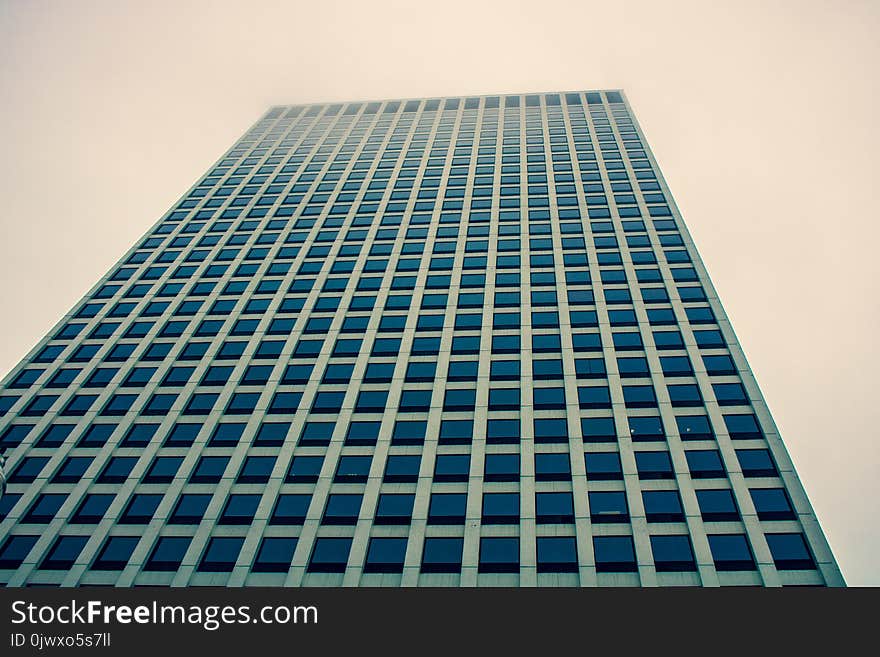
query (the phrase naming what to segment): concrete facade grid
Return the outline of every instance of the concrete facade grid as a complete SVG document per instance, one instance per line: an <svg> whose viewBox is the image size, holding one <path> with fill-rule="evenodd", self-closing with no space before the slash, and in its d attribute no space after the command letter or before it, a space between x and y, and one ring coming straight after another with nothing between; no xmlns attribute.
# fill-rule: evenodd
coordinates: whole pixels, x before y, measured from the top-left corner
<svg viewBox="0 0 880 657"><path fill-rule="evenodd" d="M457 109L426 109L433 99L272 108L164 216L2 382L2 397L12 401L0 425L12 474L26 457L48 458L33 483L10 482L6 496L22 494L0 522L0 580L7 585L285 585L367 586L842 585L843 580L729 322L649 147L622 94L613 91L520 96L516 107L489 108L493 97L459 100ZM425 537L463 538L461 573L423 573L422 554ZM481 537L519 537L519 567L512 573L479 572ZM576 538L577 563L572 572L538 572L536 540L554 536ZM651 536L687 536L693 549L693 567L679 572L657 572ZM731 572L717 567L708 535L745 535L755 568ZM363 572L371 537L406 538L406 552L398 573ZM598 573L593 537L628 536L633 540L634 566ZM813 567L777 567L765 534L804 534ZM349 556L341 573L309 572L316 538L351 537ZM291 561L284 572L254 572L253 563L266 537L298 539ZM759 521L749 489L784 488L795 512L794 519ZM678 490L685 517L680 522L648 522L642 491ZM441 526L427 522L431 493L467 494L465 523ZM178 567L166 572L143 570L161 535L193 538ZM392 492L414 494L412 520L403 526L374 524L379 495ZM205 340L196 330L230 281L247 281L217 334ZM484 493L519 493L520 515L516 524L481 523ZM574 522L537 523L534 495L547 492L572 493ZM626 494L629 522L596 522L589 506L589 492L618 491ZM704 520L696 490L731 489L739 511L737 520ZM328 494L363 494L358 520L351 527L322 523ZM93 566L109 535L142 537L121 570L103 570ZM235 563L216 573L198 569L211 538L243 538ZM309 510L301 525L275 525L269 519L281 494L311 494ZM201 522L192 526L167 522L183 492L213 495ZM81 343L100 347L66 389L45 386ZM744 477L736 449L770 449L780 476ZM519 481L484 481L485 454L519 453ZM119 343L135 345L107 386L93 389L82 385ZM219 523L230 493L262 496L248 525ZM534 453L569 455L570 481L536 481ZM705 479L691 477L686 452L718 449L726 475ZM147 524L123 524L120 519L134 493L162 494L162 500ZM387 457L406 454L422 456L415 483L383 482ZM46 568L43 562L61 535L86 537L86 543L65 569ZM440 482L433 477L437 456L470 454L468 481ZM673 477L647 480L638 473L636 452L669 452ZM365 484L333 481L341 456L373 456ZM584 454L618 453L621 478L607 481L586 474ZM178 311L211 265L229 266L191 316ZM317 483L286 483L292 457L324 455ZM98 522L74 523L69 519L89 493L116 495ZM640 442L627 434L629 416L661 417L666 439ZM229 456L229 463L219 483L188 482L201 456ZM714 439L683 440L676 428L676 417L702 414L712 423ZM235 482L248 456L275 456L273 470L265 483ZM616 441L588 442L581 432L581 418L614 417ZM42 493L68 495L49 522L28 522L24 516ZM755 413L763 436L731 439L723 415ZM498 445L487 439L488 422L519 416L519 443ZM352 420L382 423L375 446L346 444L344 436ZM96 481L111 456L139 459L128 477L118 485ZM473 420L473 438L465 444L445 444L438 438L442 421ZM303 446L298 439L306 422L336 421L327 446ZM534 419L565 419L568 440L546 443L535 441ZM426 421L424 444L391 444L396 421ZM58 484L51 479L69 456L94 457L78 482ZM183 458L170 483L142 481L157 456ZM7 539L14 536L39 536L17 566L2 569ZM175 423L204 423L191 446L169 447L162 442ZM252 444L264 421L292 424L280 447ZM208 444L217 423L246 423L238 444L221 448ZM154 438L143 448L123 446L121 440L134 423L159 423ZM694 407L674 406L666 385L696 384L704 402ZM507 193L504 175L519 175L519 221L501 220ZM143 298L126 298L131 281L145 280L165 251L170 261ZM651 384L657 405L637 409L624 401L624 386ZM611 408L579 408L579 388L608 386ZM75 446L89 425L119 424L102 447ZM735 406L720 405L712 384L742 383L748 400ZM59 449L35 445L48 425L76 424ZM535 409L532 393L543 388L563 388L565 408ZM474 410L445 410L444 397L448 389L475 390ZM409 389L432 392L428 411L398 410L400 396ZM490 390L519 389L519 407L511 410L489 409ZM388 391L384 411L362 412L355 408L360 391ZM649 375L631 379L618 370L617 357L645 356ZM575 360L602 357L607 372L604 378L577 378ZM119 390L138 397L123 415L106 417L101 410ZM337 209L331 199L358 170L366 174L352 200ZM520 360L519 378L507 381L490 379L492 361ZM330 363L352 364L350 383L322 383L319 377ZM312 406L319 391L344 394L338 413L316 413ZM476 381L449 381L448 364L457 361L477 362ZM382 278L374 291L347 284L339 292L322 293L328 280ZM183 283L156 317L142 315L169 281ZM406 382L410 362L437 362L433 381ZM687 355L693 374L665 376L660 358ZM368 363L393 364L391 384L362 381ZM730 355L737 372L709 375L703 355ZM534 376L535 361L561 359L564 376L545 380ZM258 394L253 410L245 414L223 413L234 394ZM193 393L218 393L209 414L187 414ZM518 334L521 348L514 354L493 354L492 337ZM270 408L276 392L302 393L295 410L276 413ZM211 365L234 367L224 386L199 385ZM546 169L546 193L527 194L529 166ZM640 333L644 347L631 351L614 348L613 333ZM98 395L83 415L64 415L66 404L77 394ZM306 384L282 382L288 365L314 364ZM136 365L159 368L140 389L123 383ZM633 202L615 203L612 185L621 171L632 187ZM267 382L249 386L241 378L253 363L272 367ZM437 355L410 355L415 339L428 336L440 338ZM683 345L658 349L651 332L680 330ZM146 414L152 394L178 394L163 415ZM234 207L241 210L215 244L199 245ZM480 336L478 353L454 354L453 337ZM175 365L195 368L184 386L161 384ZM588 332L601 336L600 350L580 352L572 337ZM443 330L423 331L415 327L419 314L443 314ZM519 328L494 329L493 314L519 310ZM694 330L720 330L724 345L700 348ZM43 415L28 415L26 408L40 394L59 395ZM363 339L356 356L333 356L337 339ZM533 352L533 336L559 335L559 351ZM370 271L371 247L389 244L385 270ZM374 209L360 213L373 182L388 181ZM495 307L495 292L519 289L519 306ZM597 177L607 198L603 207L591 204L599 195L586 191L586 175ZM710 307L716 321L693 325L685 310ZM637 320L633 326L614 326L609 311L631 309ZM302 340L322 340L320 351L307 359L293 353ZM558 312L558 329L532 325L533 313ZM595 311L595 326L572 327L569 312ZM670 308L676 322L652 326L648 310ZM89 339L89 333L106 321L120 321L111 338ZM247 342L241 356L224 360L219 351L227 341ZM171 340L160 335L167 321L188 321L185 332ZM402 291L413 296L407 309L389 311L385 302ZM669 302L645 303L640 288L666 289ZM482 314L480 327L455 329L457 314ZM210 344L196 361L180 357L191 340ZM284 201L310 172L316 176L298 203ZM141 360L153 343L169 343L170 351L157 361ZM395 352L370 355L377 339L399 338ZM706 301L682 300L678 287L700 285ZM66 346L48 365L34 362L44 346ZM48 369L27 387L14 387L22 370ZM345 311L367 292L377 297L371 311ZM490 199L489 221L474 221L473 202ZM256 352L265 340L284 341L280 352L262 358ZM393 315L407 316L404 328L385 332L379 322ZM593 291L593 304L569 304L568 291ZM144 319L156 322L145 334L127 340L125 332ZM259 318L251 335L233 335L236 321ZM556 290L556 304L532 303L532 292ZM496 286L496 274L519 272L519 286ZM352 334L342 324L349 317L367 317L366 328ZM132 269L109 298L97 300L99 290ZM630 303L611 303L604 295L607 291L630 290ZM11 426L34 425L19 444L8 438ZM293 320L293 328L275 336L269 326L277 318ZM314 305L327 296L339 296L338 310L325 312ZM423 309L426 294L447 293L447 303ZM532 272L553 273L554 285L530 284ZM496 257L519 254L520 267L498 267ZM567 283L567 272L589 272L589 284ZM55 337L70 323L84 325L71 340ZM550 266L527 265L535 253L554 255ZM338 277L331 270L339 255L354 265ZM484 272L484 286L464 285L461 276ZM313 316L331 318L316 334L306 327ZM454 258L451 268L431 269L433 256ZM421 258L417 271L397 270L408 256ZM559 209L577 208L580 219L560 222ZM304 299L300 309L289 313L281 306L287 298ZM395 210L394 192L408 190L405 209ZM394 285L397 276L415 276L411 291ZM464 258L485 255L485 266L471 270ZM565 266L565 256L585 253L587 263ZM307 202L324 184L332 188L324 201ZM95 317L82 317L83 306L105 303ZM309 290L290 293L291 284L314 278ZM531 249L530 240L550 238L552 249ZM659 279L639 283L639 271L658 270ZM546 209L550 221L530 219L530 208ZM504 239L519 239L519 251L499 250ZM176 280L175 268L191 263L197 270ZM431 287L434 274L450 275L447 287ZM236 177L242 178L226 197L214 194ZM491 187L481 183L480 167L493 169ZM255 263L258 271L238 278L236 268ZM346 240L347 230L366 230L364 240ZM562 239L583 237L583 247L566 248ZM342 255L346 244L363 244L356 256ZM275 291L259 291L263 279L279 281ZM285 274L271 274L273 263L290 262ZM308 257L314 246L329 246L326 256ZM594 241L615 235L618 250ZM483 301L468 308L470 294L481 290ZM621 217L622 207L638 209L639 218ZM435 188L435 202L412 197ZM254 299L267 301L255 314L246 307ZM114 320L112 306L134 301ZM644 236L645 247L628 245L631 236ZM456 154L457 142L469 142L468 155ZM489 230L469 241L469 230L483 226ZM643 221L643 229L626 229L623 221ZM639 183L655 181L657 191L644 192ZM632 259L651 250L657 262ZM446 194L466 178L461 196ZM607 208L608 218L590 216L597 207ZM602 280L610 270L626 275L617 279ZM236 234L247 236L243 244L229 246ZM660 241L678 234L680 247ZM650 193L663 195L663 202L646 202ZM297 247L292 257L280 257L283 248ZM290 233L305 236L301 242L286 242ZM175 248L174 241L189 235L194 239ZM449 253L434 250L444 244L455 245ZM413 178L401 176L417 161ZM404 251L423 243L421 255ZM467 250L484 239L485 250ZM381 232L400 226L393 238ZM519 225L516 235L501 232Z"/></svg>

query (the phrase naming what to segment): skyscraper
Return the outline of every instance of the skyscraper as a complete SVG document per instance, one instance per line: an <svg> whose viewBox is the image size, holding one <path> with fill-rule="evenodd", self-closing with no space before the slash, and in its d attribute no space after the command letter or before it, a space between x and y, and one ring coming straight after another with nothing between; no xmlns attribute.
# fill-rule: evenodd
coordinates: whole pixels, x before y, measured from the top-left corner
<svg viewBox="0 0 880 657"><path fill-rule="evenodd" d="M0 397L0 438L7 454L8 487L0 502L0 582L13 587L27 584L356 586L843 585L843 580L728 320L635 119L620 91L586 92L321 104L272 108L145 234L4 380Z"/></svg>

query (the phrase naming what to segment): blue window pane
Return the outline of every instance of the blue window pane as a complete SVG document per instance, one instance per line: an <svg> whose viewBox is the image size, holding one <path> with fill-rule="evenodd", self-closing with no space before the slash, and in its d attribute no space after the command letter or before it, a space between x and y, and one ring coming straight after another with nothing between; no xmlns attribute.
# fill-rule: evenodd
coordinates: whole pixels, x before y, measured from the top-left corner
<svg viewBox="0 0 880 657"><path fill-rule="evenodd" d="M295 455L291 461L286 478L286 481L290 483L316 483L323 465L323 456L301 455Z"/></svg>
<svg viewBox="0 0 880 657"><path fill-rule="evenodd" d="M711 521L739 520L740 515L731 490L729 489L705 489L696 491L697 499L701 514L702 520Z"/></svg>
<svg viewBox="0 0 880 657"><path fill-rule="evenodd" d="M155 545L143 570L152 571L176 571L179 567L193 538L189 537L164 536L159 538Z"/></svg>
<svg viewBox="0 0 880 657"><path fill-rule="evenodd" d="M807 545L803 535L799 533L767 533L765 537L776 567L781 570L815 570L816 565Z"/></svg>
<svg viewBox="0 0 880 657"><path fill-rule="evenodd" d="M712 386L716 399L720 405L724 406L731 405L747 405L749 401L745 390L741 383L724 383L722 384L713 384Z"/></svg>
<svg viewBox="0 0 880 657"><path fill-rule="evenodd" d="M460 573L463 547L463 539L454 537L429 537L425 539L422 557L421 571L427 573Z"/></svg>
<svg viewBox="0 0 880 657"><path fill-rule="evenodd" d="M657 400L652 385L625 385L623 388L624 401L627 408L645 408L657 406Z"/></svg>
<svg viewBox="0 0 880 657"><path fill-rule="evenodd" d="M359 421L354 421L349 426L346 434L345 443L349 445L374 445L378 439L379 431L381 426L381 422ZM328 432L327 436L328 440L330 435ZM333 425L331 424L331 432Z"/></svg>
<svg viewBox="0 0 880 657"><path fill-rule="evenodd" d="M751 488L749 492L759 519L762 520L792 520L796 518L794 511L784 488Z"/></svg>
<svg viewBox="0 0 880 657"><path fill-rule="evenodd" d="M45 570L68 570L73 566L89 539L89 536L60 536L56 540L46 556L39 565L39 568Z"/></svg>
<svg viewBox="0 0 880 657"><path fill-rule="evenodd" d="M661 441L665 439L665 431L660 417L654 416L631 416L628 419L631 439L635 442L644 442Z"/></svg>
<svg viewBox="0 0 880 657"><path fill-rule="evenodd" d="M519 571L519 539L514 537L484 537L480 539L479 562L479 573L502 573Z"/></svg>
<svg viewBox="0 0 880 657"><path fill-rule="evenodd" d="M308 567L308 572L321 572L325 573L344 572L352 542L351 538L318 537L315 541Z"/></svg>
<svg viewBox="0 0 880 657"><path fill-rule="evenodd" d="M535 473L536 481L563 481L570 480L571 476L570 460L568 453L537 453L535 456Z"/></svg>
<svg viewBox="0 0 880 657"><path fill-rule="evenodd" d="M322 524L333 525L355 525L360 511L363 496L359 494L332 494L328 496L322 520Z"/></svg>
<svg viewBox="0 0 880 657"><path fill-rule="evenodd" d="M266 537L262 540L255 559L251 568L253 572L288 572L297 543L296 537Z"/></svg>
<svg viewBox="0 0 880 657"><path fill-rule="evenodd" d="M761 429L756 417L752 414L725 414L723 417L726 427L732 439L742 439L759 438L763 436Z"/></svg>
<svg viewBox="0 0 880 657"><path fill-rule="evenodd" d="M647 490L642 492L642 498L647 522L651 523L656 522L679 522L684 521L684 512L678 492L673 490Z"/></svg>
<svg viewBox="0 0 880 657"><path fill-rule="evenodd" d="M678 407L701 406L703 402L698 386L694 384L679 384L677 385L667 385L667 389L672 405Z"/></svg>
<svg viewBox="0 0 880 657"><path fill-rule="evenodd" d="M280 494L270 517L270 524L277 525L295 525L302 524L305 520L311 501L311 496L307 494Z"/></svg>
<svg viewBox="0 0 880 657"><path fill-rule="evenodd" d="M685 454L691 476L694 478L718 478L726 476L726 471L721 458L719 450L688 450Z"/></svg>
<svg viewBox="0 0 880 657"><path fill-rule="evenodd" d="M397 493L384 493L379 496L376 510L376 514L374 522L378 525L402 525L410 523L414 504L415 496L411 494Z"/></svg>
<svg viewBox="0 0 880 657"><path fill-rule="evenodd" d="M643 480L664 479L674 479L673 467L669 453L664 451L650 451L648 452L635 452L636 465L639 478Z"/></svg>
<svg viewBox="0 0 880 657"><path fill-rule="evenodd" d="M714 433L708 418L703 415L694 415L692 416L680 416L676 417L676 422L678 431L682 440L705 440L714 438Z"/></svg>
<svg viewBox="0 0 880 657"><path fill-rule="evenodd" d="M574 522L574 507L572 494L568 492L537 492L535 496L536 514L537 523L556 524Z"/></svg>
<svg viewBox="0 0 880 657"><path fill-rule="evenodd" d="M406 552L407 538L387 537L372 537L369 543L363 570L366 573L399 573L403 571L404 560Z"/></svg>
<svg viewBox="0 0 880 657"><path fill-rule="evenodd" d="M542 573L577 572L578 564L576 540L574 537L562 537L538 537L536 541L537 563L537 572Z"/></svg>
<svg viewBox="0 0 880 657"><path fill-rule="evenodd" d="M745 535L741 534L709 534L708 539L710 548L716 569L720 571L734 571L755 570L755 565L750 546Z"/></svg>
<svg viewBox="0 0 880 657"><path fill-rule="evenodd" d="M70 484L75 483L80 480L94 460L89 456L68 456L64 462L52 478L52 483L63 483Z"/></svg>
<svg viewBox="0 0 880 657"><path fill-rule="evenodd" d="M444 525L463 524L465 520L466 511L467 495L460 493L433 493L430 499L428 511L428 523Z"/></svg>
<svg viewBox="0 0 880 657"><path fill-rule="evenodd" d="M169 520L170 524L198 524L204 516L212 496L208 494L183 494L179 499Z"/></svg>
<svg viewBox="0 0 880 657"><path fill-rule="evenodd" d="M657 572L679 572L696 570L696 566L690 540L687 535L656 535L650 537L651 548Z"/></svg>
<svg viewBox="0 0 880 657"><path fill-rule="evenodd" d="M0 567L8 569L17 569L24 561L39 538L39 536L25 535L10 535L4 542L0 548Z"/></svg>
<svg viewBox="0 0 880 657"><path fill-rule="evenodd" d="M473 421L469 420L443 420L440 427L439 444L470 444L473 434Z"/></svg>
<svg viewBox="0 0 880 657"><path fill-rule="evenodd" d="M629 522L629 515L628 506L625 493L621 491L589 491L588 497L591 519L592 523L612 523Z"/></svg>
<svg viewBox="0 0 880 657"><path fill-rule="evenodd" d="M587 478L594 480L618 480L623 478L620 458L618 452L587 452L585 455L585 461Z"/></svg>
<svg viewBox="0 0 880 657"><path fill-rule="evenodd" d="M141 537L133 536L110 536L105 542L100 551L97 558L93 562L91 566L91 570L101 570L116 571L123 570L127 564Z"/></svg>
<svg viewBox="0 0 880 657"><path fill-rule="evenodd" d="M233 569L244 542L244 537L215 537L210 539L198 567L198 571L215 572L229 572Z"/></svg>
<svg viewBox="0 0 880 657"><path fill-rule="evenodd" d="M637 568L632 536L594 536L593 543L597 572L601 573L610 572L635 572Z"/></svg>
<svg viewBox="0 0 880 657"><path fill-rule="evenodd" d="M773 477L778 475L778 471L769 450L765 449L738 449L736 453L744 477Z"/></svg>
<svg viewBox="0 0 880 657"><path fill-rule="evenodd" d="M392 444L405 445L410 445L421 444L424 442L427 429L427 422L423 421L412 421L400 420L395 423L392 434Z"/></svg>
<svg viewBox="0 0 880 657"><path fill-rule="evenodd" d="M605 386L591 386L587 387L578 387L578 399L580 408L584 409L605 408L611 408L611 400L609 388Z"/></svg>

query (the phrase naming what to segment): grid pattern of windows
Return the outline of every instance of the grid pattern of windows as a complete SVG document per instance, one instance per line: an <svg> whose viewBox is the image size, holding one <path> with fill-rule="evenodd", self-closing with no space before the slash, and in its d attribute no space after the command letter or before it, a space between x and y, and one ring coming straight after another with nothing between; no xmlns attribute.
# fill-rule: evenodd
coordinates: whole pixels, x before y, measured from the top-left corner
<svg viewBox="0 0 880 657"><path fill-rule="evenodd" d="M839 585L842 579L741 350L649 149L620 91L277 106L260 119L124 257L4 381L0 397L0 441L9 458L9 486L0 503L0 584L230 585Z"/></svg>

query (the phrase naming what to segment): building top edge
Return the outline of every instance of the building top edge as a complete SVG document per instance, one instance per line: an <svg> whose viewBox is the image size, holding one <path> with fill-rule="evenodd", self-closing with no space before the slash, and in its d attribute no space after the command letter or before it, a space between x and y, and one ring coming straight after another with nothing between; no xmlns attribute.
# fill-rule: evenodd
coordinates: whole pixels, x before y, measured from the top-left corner
<svg viewBox="0 0 880 657"><path fill-rule="evenodd" d="M625 94L622 88L572 91L554 91L476 95L415 97L317 102L273 105L269 107L264 118L277 118L289 110L318 107L335 109L335 113L342 111L354 114L363 109L372 113L391 113L403 109L403 111L477 109L502 109L518 107L528 107L578 105L603 105L603 98L609 103L625 103Z"/></svg>

